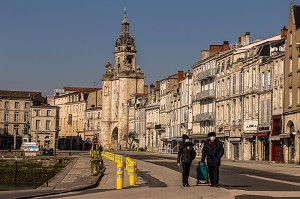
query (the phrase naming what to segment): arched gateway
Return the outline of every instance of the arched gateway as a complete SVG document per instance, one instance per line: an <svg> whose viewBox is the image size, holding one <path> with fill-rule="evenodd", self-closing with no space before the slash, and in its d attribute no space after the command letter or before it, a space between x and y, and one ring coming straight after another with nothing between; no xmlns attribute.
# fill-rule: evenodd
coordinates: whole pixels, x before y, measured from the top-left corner
<svg viewBox="0 0 300 199"><path fill-rule="evenodd" d="M119 143L118 142L118 129L119 128L115 127L112 132L111 139L111 141L110 148L114 150L117 150L118 148Z"/></svg>

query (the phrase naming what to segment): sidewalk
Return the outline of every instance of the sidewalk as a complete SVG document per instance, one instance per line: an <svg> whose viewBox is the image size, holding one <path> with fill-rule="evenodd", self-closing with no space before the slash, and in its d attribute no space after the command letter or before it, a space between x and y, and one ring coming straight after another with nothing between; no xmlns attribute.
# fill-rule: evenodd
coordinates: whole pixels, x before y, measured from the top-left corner
<svg viewBox="0 0 300 199"><path fill-rule="evenodd" d="M0 192L0 198L6 199L11 198L28 198L36 196L42 196L67 192L85 189L95 187L98 185L104 171L100 172L99 176L91 176L91 168L90 157L87 151L87 154L75 157L73 161L62 170L62 171L49 181L48 186L44 186L36 189L25 190L3 191Z"/></svg>
<svg viewBox="0 0 300 199"><path fill-rule="evenodd" d="M138 170L138 181L136 185L131 187L129 185L129 179L126 171L124 171L124 185L122 190L116 190L116 164L108 159L104 158L104 162L106 169L103 177L99 185L96 190L89 194L84 196L85 199L103 198L118 198L127 199L137 198L141 199L160 198L168 199L181 198L189 199L200 198L212 198L229 199L234 198L231 192L223 188L210 187L207 185L201 185L197 186L191 182L196 182L196 178L190 178L191 187L181 187L181 173L172 170L165 167L142 161L137 160ZM71 198L82 198L82 195L75 196L73 194Z"/></svg>

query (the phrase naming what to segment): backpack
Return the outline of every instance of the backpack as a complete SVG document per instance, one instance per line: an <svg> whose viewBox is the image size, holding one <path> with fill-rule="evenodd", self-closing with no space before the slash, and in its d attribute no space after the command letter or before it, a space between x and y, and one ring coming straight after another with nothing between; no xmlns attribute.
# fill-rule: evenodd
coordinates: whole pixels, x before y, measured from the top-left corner
<svg viewBox="0 0 300 199"><path fill-rule="evenodd" d="M193 161L196 157L196 150L195 152L194 147L191 147L191 152L190 150L191 153L191 157Z"/></svg>

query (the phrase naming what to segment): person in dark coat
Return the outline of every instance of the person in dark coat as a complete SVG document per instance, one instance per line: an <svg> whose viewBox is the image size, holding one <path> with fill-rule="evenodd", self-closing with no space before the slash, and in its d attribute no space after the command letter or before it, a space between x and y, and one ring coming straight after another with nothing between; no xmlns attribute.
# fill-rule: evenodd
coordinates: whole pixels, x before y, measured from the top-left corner
<svg viewBox="0 0 300 199"><path fill-rule="evenodd" d="M185 188L186 185L187 187L190 186L188 182L189 174L190 169L192 161L195 159L196 155L196 153L193 147L194 144L193 143L189 141L189 137L187 135L183 134L182 138L183 142L180 144L178 154L177 162L178 166L182 165L182 184Z"/></svg>
<svg viewBox="0 0 300 199"><path fill-rule="evenodd" d="M206 159L209 173L209 175L211 186L215 186L219 187L219 168L221 164L221 159L224 154L224 151L223 144L220 140L216 139L216 133L211 131L208 135L208 139L204 144L202 151L202 155L201 162L204 163L206 157Z"/></svg>

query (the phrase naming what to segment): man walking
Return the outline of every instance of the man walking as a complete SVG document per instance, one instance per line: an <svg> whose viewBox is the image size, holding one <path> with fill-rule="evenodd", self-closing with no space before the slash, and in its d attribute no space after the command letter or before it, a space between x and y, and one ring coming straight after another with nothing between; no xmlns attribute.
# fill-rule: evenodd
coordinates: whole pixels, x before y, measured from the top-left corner
<svg viewBox="0 0 300 199"><path fill-rule="evenodd" d="M214 186L219 187L219 167L221 163L221 157L223 156L224 152L224 150L222 142L220 140L216 139L216 134L215 132L211 132L208 134L208 138L209 138L204 144L203 150L202 151L202 155L201 162L204 163L206 157L207 161L207 164L209 172L209 175L211 186Z"/></svg>
<svg viewBox="0 0 300 199"><path fill-rule="evenodd" d="M188 187L190 186L188 182L189 174L190 169L192 161L195 159L196 155L196 153L193 147L193 143L189 141L189 137L187 135L183 134L182 138L183 142L181 144L179 148L177 162L177 163L179 167L181 163L182 165L182 183L183 187Z"/></svg>

